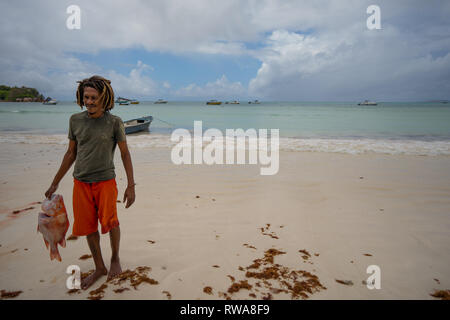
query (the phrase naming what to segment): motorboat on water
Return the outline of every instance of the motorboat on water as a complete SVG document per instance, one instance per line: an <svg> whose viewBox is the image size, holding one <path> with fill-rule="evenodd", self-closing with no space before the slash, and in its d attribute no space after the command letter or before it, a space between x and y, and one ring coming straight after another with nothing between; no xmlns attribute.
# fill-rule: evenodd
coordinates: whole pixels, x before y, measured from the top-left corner
<svg viewBox="0 0 450 320"><path fill-rule="evenodd" d="M206 104L209 105L221 105L222 103L221 101L213 100L209 100L211 101L207 101Z"/></svg>
<svg viewBox="0 0 450 320"><path fill-rule="evenodd" d="M116 100L115 103L119 103L119 105L126 105L133 104L137 104L141 103L139 101L135 99L131 99L125 98L119 96Z"/></svg>
<svg viewBox="0 0 450 320"><path fill-rule="evenodd" d="M166 104L167 102L167 101L163 99L159 99L155 101L154 104Z"/></svg>
<svg viewBox="0 0 450 320"><path fill-rule="evenodd" d="M43 105L56 105L58 103L57 100L53 99L49 97L43 101Z"/></svg>
<svg viewBox="0 0 450 320"><path fill-rule="evenodd" d="M377 105L377 103L375 102L373 102L366 100L363 102L358 103L358 105L366 105L370 106L373 105Z"/></svg>

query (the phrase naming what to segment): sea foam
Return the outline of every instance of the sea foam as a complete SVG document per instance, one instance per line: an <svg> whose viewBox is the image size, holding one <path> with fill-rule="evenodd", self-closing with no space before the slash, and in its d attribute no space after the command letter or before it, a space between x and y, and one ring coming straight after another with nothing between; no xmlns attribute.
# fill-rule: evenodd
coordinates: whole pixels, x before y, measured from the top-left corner
<svg viewBox="0 0 450 320"><path fill-rule="evenodd" d="M346 139L312 138L292 138L280 137L280 151L303 152L321 152L355 154L366 154L370 153L400 155L420 155L427 156L450 155L450 141L430 141L408 140L364 139ZM68 137L64 134L47 134L14 133L4 132L0 134L0 143L35 144L47 144L64 145L68 144ZM170 141L170 135L158 134L144 134L127 136L127 141L130 148L136 148L140 149L151 148L170 148L178 143ZM210 142L204 142L204 147Z"/></svg>

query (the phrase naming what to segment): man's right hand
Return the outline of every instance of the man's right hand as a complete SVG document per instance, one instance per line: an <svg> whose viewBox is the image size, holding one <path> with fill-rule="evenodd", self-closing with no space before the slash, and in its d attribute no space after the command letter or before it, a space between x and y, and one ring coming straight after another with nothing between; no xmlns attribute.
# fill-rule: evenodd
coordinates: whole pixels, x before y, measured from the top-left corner
<svg viewBox="0 0 450 320"><path fill-rule="evenodd" d="M58 186L59 185L53 185L53 183L45 193L46 198L50 198L55 191L57 190Z"/></svg>

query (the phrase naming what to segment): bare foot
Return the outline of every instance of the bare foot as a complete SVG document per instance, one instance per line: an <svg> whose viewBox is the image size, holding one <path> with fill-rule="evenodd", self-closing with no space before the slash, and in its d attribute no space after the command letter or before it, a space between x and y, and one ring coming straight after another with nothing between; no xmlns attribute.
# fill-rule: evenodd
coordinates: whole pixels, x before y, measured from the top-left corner
<svg viewBox="0 0 450 320"><path fill-rule="evenodd" d="M109 270L107 281L111 280L112 279L121 273L122 273L122 271L119 258L114 260L111 260L110 271Z"/></svg>
<svg viewBox="0 0 450 320"><path fill-rule="evenodd" d="M84 291L85 290L91 286L93 284L102 276L107 274L107 269L97 269L92 274L85 278L81 280L81 287Z"/></svg>

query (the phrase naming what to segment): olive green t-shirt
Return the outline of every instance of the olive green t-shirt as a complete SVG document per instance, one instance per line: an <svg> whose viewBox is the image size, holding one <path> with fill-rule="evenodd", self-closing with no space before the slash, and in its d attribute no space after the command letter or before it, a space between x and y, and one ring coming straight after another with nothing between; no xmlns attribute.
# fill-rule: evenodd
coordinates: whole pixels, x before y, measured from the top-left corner
<svg viewBox="0 0 450 320"><path fill-rule="evenodd" d="M90 118L87 111L71 115L69 126L69 139L77 141L77 152L74 170L73 177L83 182L95 182L107 180L115 178L114 153L117 142L126 141L124 125L120 117L111 114L108 110L99 118Z"/></svg>

